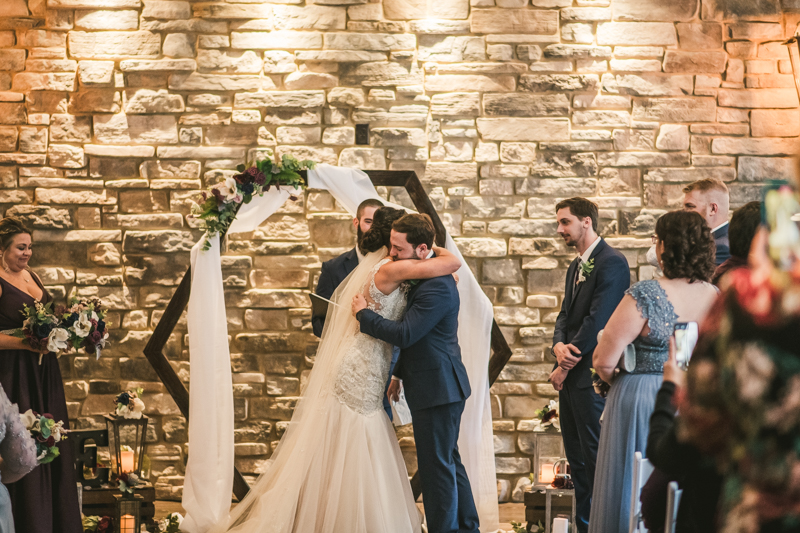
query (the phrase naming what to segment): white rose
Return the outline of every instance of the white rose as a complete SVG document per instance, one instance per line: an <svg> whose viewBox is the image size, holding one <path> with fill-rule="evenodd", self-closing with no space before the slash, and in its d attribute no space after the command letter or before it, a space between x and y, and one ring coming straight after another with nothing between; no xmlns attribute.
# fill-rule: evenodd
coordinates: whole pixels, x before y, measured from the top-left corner
<svg viewBox="0 0 800 533"><path fill-rule="evenodd" d="M38 420L31 409L29 409L24 413L20 415L22 421L26 429L31 429L37 420Z"/></svg>
<svg viewBox="0 0 800 533"><path fill-rule="evenodd" d="M81 314L78 320L71 327L77 336L83 338L87 336L91 332L92 325L91 321L87 315Z"/></svg>
<svg viewBox="0 0 800 533"><path fill-rule="evenodd" d="M221 191L225 194L225 198L226 202L231 202L236 198L238 193L237 188L237 184L236 180L232 177L227 177L225 181L225 190Z"/></svg>
<svg viewBox="0 0 800 533"><path fill-rule="evenodd" d="M69 338L69 334L68 331L62 328L54 328L48 337L47 347L50 352L58 352L67 349L67 342Z"/></svg>

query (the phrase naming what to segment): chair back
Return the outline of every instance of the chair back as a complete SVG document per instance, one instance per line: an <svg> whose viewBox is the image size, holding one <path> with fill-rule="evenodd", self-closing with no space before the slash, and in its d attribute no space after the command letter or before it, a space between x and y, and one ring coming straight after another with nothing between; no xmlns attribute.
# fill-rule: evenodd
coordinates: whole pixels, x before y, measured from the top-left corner
<svg viewBox="0 0 800 533"><path fill-rule="evenodd" d="M652 473L654 468L648 459L644 458L642 453L637 451L634 456L630 512L629 523L629 533L644 533L647 531L641 521L641 506L640 497L643 486L649 478Z"/></svg>
<svg viewBox="0 0 800 533"><path fill-rule="evenodd" d="M665 533L675 533L679 505L682 494L682 489L678 489L678 483L673 481L669 483L668 487L665 526Z"/></svg>

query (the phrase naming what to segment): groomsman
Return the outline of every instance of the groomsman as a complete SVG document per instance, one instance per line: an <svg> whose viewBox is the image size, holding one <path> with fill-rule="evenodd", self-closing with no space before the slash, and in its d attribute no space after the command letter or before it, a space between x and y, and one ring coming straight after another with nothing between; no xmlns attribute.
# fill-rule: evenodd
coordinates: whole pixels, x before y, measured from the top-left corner
<svg viewBox="0 0 800 533"><path fill-rule="evenodd" d="M684 210L698 212L706 220L716 244L716 265L718 266L731 257L728 232L729 226L729 190L723 181L713 178L707 178L692 183L684 187Z"/></svg>
<svg viewBox="0 0 800 533"><path fill-rule="evenodd" d="M587 533L600 429L600 418L606 401L593 390L590 368L599 330L603 329L630 285L630 272L627 260L621 253L610 246L597 234L598 208L594 203L582 198L571 198L556 204L557 231L567 246L576 248L578 256L570 265L567 271L565 293L556 323L551 354L558 360L549 378L553 386L559 392L561 431L575 489L577 526L579 533Z"/></svg>
<svg viewBox="0 0 800 533"><path fill-rule="evenodd" d="M336 289L341 283L358 265L364 256L358 246L363 236L371 227L374 213L378 208L383 207L383 203L376 199L368 199L359 204L353 223L357 233L357 243L354 248L337 257L323 263L315 293L329 300ZM312 326L313 332L317 337L321 337L326 317L322 315L312 315ZM392 421L392 415L391 406L385 393L383 399L384 410ZM392 358L392 369L396 362L400 351L394 348ZM388 379L386 387L390 384L391 378Z"/></svg>

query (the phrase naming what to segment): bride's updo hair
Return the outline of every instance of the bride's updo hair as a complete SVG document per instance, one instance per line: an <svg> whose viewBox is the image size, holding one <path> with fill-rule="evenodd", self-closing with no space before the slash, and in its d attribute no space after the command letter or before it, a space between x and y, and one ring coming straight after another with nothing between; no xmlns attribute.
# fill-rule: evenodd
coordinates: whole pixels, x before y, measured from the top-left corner
<svg viewBox="0 0 800 533"><path fill-rule="evenodd" d="M5 250L10 246L16 235L23 234L31 235L31 231L24 226L23 222L20 218L12 216L6 216L0 220L0 249Z"/></svg>
<svg viewBox="0 0 800 533"><path fill-rule="evenodd" d="M361 240L358 244L361 251L364 254L376 251L383 247L390 248L390 238L392 226L394 222L406 214L404 210L387 207L381 207L374 212L372 224L370 228L363 236Z"/></svg>

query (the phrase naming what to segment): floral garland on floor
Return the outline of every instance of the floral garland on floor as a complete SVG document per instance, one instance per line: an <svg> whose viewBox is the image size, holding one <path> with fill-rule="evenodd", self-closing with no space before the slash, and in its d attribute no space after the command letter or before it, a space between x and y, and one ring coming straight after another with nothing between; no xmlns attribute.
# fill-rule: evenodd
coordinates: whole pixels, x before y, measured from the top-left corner
<svg viewBox="0 0 800 533"><path fill-rule="evenodd" d="M274 161L267 157L262 160L255 161L248 166L242 165L236 166L239 173L216 184L202 193L202 202L193 205L190 216L200 220L200 228L206 232L203 250L208 250L211 246L210 238L218 234L224 234L229 228L242 204L247 204L256 196L261 196L273 186L279 189L281 185L296 189L305 189L306 185L298 171L312 169L317 165L314 161L308 160L299 161L291 155L283 155L279 161ZM296 200L294 195L289 199Z"/></svg>

